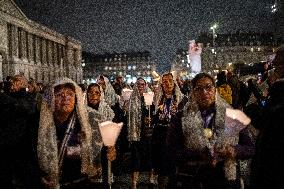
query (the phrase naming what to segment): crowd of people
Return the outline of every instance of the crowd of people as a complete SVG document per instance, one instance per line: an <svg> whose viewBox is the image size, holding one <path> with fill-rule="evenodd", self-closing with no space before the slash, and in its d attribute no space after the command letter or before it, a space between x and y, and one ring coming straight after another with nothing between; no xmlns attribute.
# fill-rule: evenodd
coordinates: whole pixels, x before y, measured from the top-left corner
<svg viewBox="0 0 284 189"><path fill-rule="evenodd" d="M122 76L117 77L115 82L111 83L107 77L100 75L95 82L88 85L77 83L68 78L60 78L48 86L39 85L32 79L28 80L22 75L11 76L1 83L0 104L0 148L1 152L0 171L0 185L6 189L75 189L108 188L108 162L111 161L114 169L122 163L128 154L130 158L128 166L131 182L130 189L139 189L139 176L142 171L149 174L149 188L169 189L182 188L203 189L216 188L221 189L254 188L284 188L281 175L284 165L281 150L284 141L282 137L284 108L284 47L279 47L272 63L274 68L264 73L264 79L251 78L244 82L231 70L220 72L216 78L206 73L199 73L191 80L184 82L170 72L163 73L157 82L149 84L141 77L132 85L124 84ZM115 146L104 146L98 125L104 121L123 122L123 126ZM230 118L227 113L229 109L238 109L251 120L250 124L243 122L236 117ZM154 99L151 105L147 104L143 94L154 91ZM124 93L125 89L132 92L128 99ZM114 183L116 171L114 171Z"/></svg>

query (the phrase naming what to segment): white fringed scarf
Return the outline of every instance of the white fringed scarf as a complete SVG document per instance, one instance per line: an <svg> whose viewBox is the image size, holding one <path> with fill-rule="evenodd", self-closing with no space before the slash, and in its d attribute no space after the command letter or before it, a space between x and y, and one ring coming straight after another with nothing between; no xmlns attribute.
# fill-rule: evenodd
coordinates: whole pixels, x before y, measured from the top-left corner
<svg viewBox="0 0 284 189"><path fill-rule="evenodd" d="M141 129L142 125L141 118L142 114L141 103L141 97L136 83L133 88L133 91L130 98L129 103L128 120L128 141L140 141L141 137ZM151 91L149 87L147 85L144 92L149 92Z"/></svg>
<svg viewBox="0 0 284 189"><path fill-rule="evenodd" d="M118 94L117 96L113 88L113 87L110 82L109 79L104 76L103 77L105 82L106 88L104 92L104 99L106 103L110 106L114 106L117 101L118 103ZM99 77L98 76L97 81L101 78Z"/></svg>
<svg viewBox="0 0 284 189"><path fill-rule="evenodd" d="M162 78L161 80L160 78L158 89L158 93L156 94L155 95L154 100L155 108L155 112L156 114L159 108L159 104L162 98L163 94L162 83ZM175 85L174 87L174 91L173 95L175 95L176 104L178 105L182 100L184 96L180 90L180 89L176 81L176 77L175 79L173 75L174 85ZM170 73L166 73L161 76L161 78L165 75Z"/></svg>
<svg viewBox="0 0 284 189"><path fill-rule="evenodd" d="M191 91L189 100L185 106L183 115L182 120L182 126L183 134L185 138L185 146L190 149L198 151L205 148L212 149L213 146L216 145L220 147L226 143L227 145L227 140L224 136L225 126L226 108L231 108L231 106L227 103L219 96L216 91L216 98L215 105L216 109L215 122L213 128L213 135L210 140L205 137L204 133L203 120L201 116L201 113L197 105ZM228 180L233 180L236 178L233 178L236 173L236 160L230 160L225 160L224 166L224 170L225 176ZM238 144L238 140L240 139L236 136L230 140L230 145L234 146Z"/></svg>
<svg viewBox="0 0 284 189"><path fill-rule="evenodd" d="M39 165L42 171L46 174L47 178L49 178L51 182L56 183L56 186L52 187L52 189L59 189L60 187L59 183L58 152L57 140L56 131L53 114L54 110L54 87L64 84L70 83L75 87L76 99L76 114L81 126L81 131L82 135L81 142L81 173L90 177L92 177L94 173L93 161L92 138L92 130L88 121L88 116L84 102L82 92L79 86L75 82L68 78L62 78L57 80L51 87L49 91L45 97L42 102L40 114L40 120L38 134L38 145L37 149Z"/></svg>

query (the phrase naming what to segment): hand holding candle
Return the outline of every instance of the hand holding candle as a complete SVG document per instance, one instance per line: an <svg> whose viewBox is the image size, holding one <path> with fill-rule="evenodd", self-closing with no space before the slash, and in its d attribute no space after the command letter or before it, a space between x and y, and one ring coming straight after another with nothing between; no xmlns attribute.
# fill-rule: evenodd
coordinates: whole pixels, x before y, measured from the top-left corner
<svg viewBox="0 0 284 189"><path fill-rule="evenodd" d="M99 123L99 128L102 138L103 142L105 146L115 146L116 141L119 135L121 129L123 125L123 123L115 123L110 121L106 121L106 122Z"/></svg>
<svg viewBox="0 0 284 189"><path fill-rule="evenodd" d="M106 122L99 123L99 128L102 138L104 145L108 147L107 157L108 159L108 182L110 189L111 187L112 182L111 165L111 161L115 159L115 155L116 153L115 148L115 144L120 132L123 125L123 123L115 123L110 121L106 121Z"/></svg>
<svg viewBox="0 0 284 189"><path fill-rule="evenodd" d="M154 94L153 92L146 92L148 93L143 93L144 98L145 102L145 103L148 107L149 111L149 115L148 119L149 123L148 122L149 128L151 123L150 119L151 120L150 114L151 114L150 110L150 106L151 106L153 102Z"/></svg>

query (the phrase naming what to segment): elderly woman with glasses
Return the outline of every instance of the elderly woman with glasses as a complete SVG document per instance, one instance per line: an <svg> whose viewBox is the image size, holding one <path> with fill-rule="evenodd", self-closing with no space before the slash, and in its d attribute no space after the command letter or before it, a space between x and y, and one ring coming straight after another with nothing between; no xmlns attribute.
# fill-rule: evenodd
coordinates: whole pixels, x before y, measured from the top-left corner
<svg viewBox="0 0 284 189"><path fill-rule="evenodd" d="M239 176L232 178L233 171L238 170L239 166L236 162L240 159L246 159L251 157L254 153L254 144L248 126L233 137L234 142L227 144L223 136L224 136L225 128L226 108L230 108L230 105L225 102L218 94L215 87L215 80L210 75L203 73L199 73L192 81L192 89L188 103L184 108L184 111L177 114L172 123L167 140L167 144L169 145L170 153L176 164L177 169L177 173L184 173L190 176L186 183L183 183L185 188L236 188L239 184ZM227 169L225 162L232 159L234 163L230 165L234 169ZM230 120L233 122L237 120Z"/></svg>
<svg viewBox="0 0 284 189"><path fill-rule="evenodd" d="M93 144L99 134L98 128L94 127L90 122L89 118L80 87L75 82L68 78L61 78L56 80L54 84L46 91L41 105L40 118L38 132L38 141L37 150L39 166L42 174L41 177L42 183L45 188L52 189L71 189L89 188L91 179L97 171L94 165L94 159L99 153L98 147Z"/></svg>

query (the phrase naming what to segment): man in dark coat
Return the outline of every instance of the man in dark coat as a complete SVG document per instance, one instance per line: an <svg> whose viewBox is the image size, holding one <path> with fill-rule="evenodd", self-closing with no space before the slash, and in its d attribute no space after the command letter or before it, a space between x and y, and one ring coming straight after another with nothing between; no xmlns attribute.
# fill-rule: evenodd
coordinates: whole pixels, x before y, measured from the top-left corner
<svg viewBox="0 0 284 189"><path fill-rule="evenodd" d="M284 129L283 125L284 105L284 46L277 51L276 56L274 62L276 77L275 76L274 81L269 89L269 99L267 108L265 109L260 121L258 123L258 128L260 128L260 132L257 140L256 147L256 153L252 163L252 169L251 188L255 189L260 188L268 188L272 189L277 188L284 188L283 176L280 174L284 168L284 164L283 162L284 156L282 152L283 151L284 141L283 135Z"/></svg>
<svg viewBox="0 0 284 189"><path fill-rule="evenodd" d="M36 126L38 121L35 104L26 92L25 88L27 83L23 76L14 76L11 82L11 89L9 96L3 93L1 94L0 105L1 109L0 114L1 119L0 136L0 145L2 157L0 168L1 172L0 181L6 188L38 188L37 165L36 154L35 150L37 129Z"/></svg>

